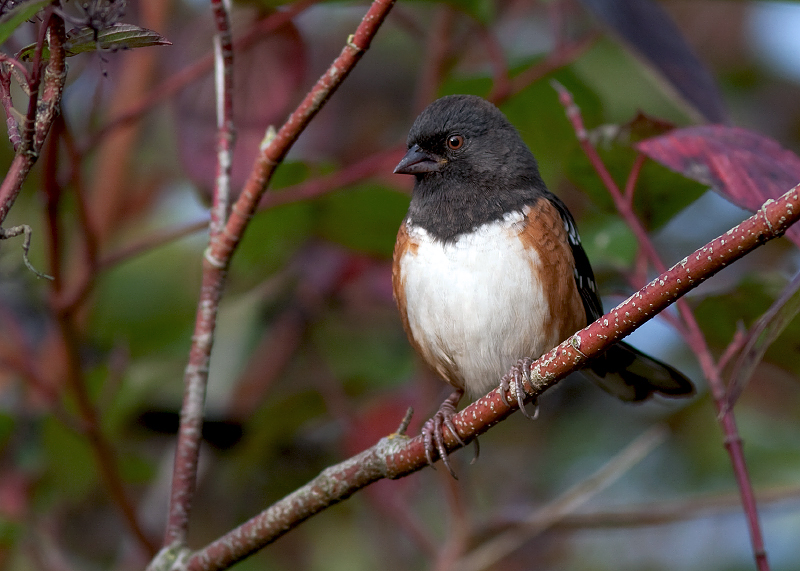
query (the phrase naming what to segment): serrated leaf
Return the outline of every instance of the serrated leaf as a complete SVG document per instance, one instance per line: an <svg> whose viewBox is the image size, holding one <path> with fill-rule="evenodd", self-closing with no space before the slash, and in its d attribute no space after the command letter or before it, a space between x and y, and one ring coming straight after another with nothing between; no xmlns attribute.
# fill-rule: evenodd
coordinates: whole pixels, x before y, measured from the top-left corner
<svg viewBox="0 0 800 571"><path fill-rule="evenodd" d="M75 34L67 37L66 52L67 57L77 55L81 53L104 50L130 49L161 45L173 45L168 39L154 31L129 24L117 23L100 30L95 37L95 30L88 28L81 28ZM36 45L32 44L22 49L17 56L21 61L27 61L32 57L35 51ZM42 53L43 60L49 58L49 50L45 47Z"/></svg>
<svg viewBox="0 0 800 571"><path fill-rule="evenodd" d="M4 43L14 32L21 24L34 17L37 13L51 2L51 0L33 0L14 7L0 19L0 44Z"/></svg>
<svg viewBox="0 0 800 571"><path fill-rule="evenodd" d="M98 49L113 49L124 48L129 49L161 45L171 45L172 43L163 36L154 31L129 24L117 23L99 31L95 38L95 31L90 28L82 28L79 33L67 39L67 50L69 56Z"/></svg>

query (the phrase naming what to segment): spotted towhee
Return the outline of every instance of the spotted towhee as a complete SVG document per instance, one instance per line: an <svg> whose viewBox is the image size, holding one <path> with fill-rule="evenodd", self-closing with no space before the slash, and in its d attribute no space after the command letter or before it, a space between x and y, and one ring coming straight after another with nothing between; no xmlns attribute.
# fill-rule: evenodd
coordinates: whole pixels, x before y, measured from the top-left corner
<svg viewBox="0 0 800 571"><path fill-rule="evenodd" d="M428 365L456 389L423 428L429 461L435 446L449 469L441 432L446 425L456 434L450 419L465 391L472 399L487 393L520 357L537 358L603 314L592 270L568 207L546 189L533 155L500 110L477 96L457 95L442 98L429 105L414 122L407 139L408 151L393 172L414 175L416 179L408 213L399 230L394 253L393 278L394 293L409 340ZM683 374L622 342L592 361L585 372L604 389L625 401L640 401L655 393L671 396L693 395L693 385Z"/></svg>

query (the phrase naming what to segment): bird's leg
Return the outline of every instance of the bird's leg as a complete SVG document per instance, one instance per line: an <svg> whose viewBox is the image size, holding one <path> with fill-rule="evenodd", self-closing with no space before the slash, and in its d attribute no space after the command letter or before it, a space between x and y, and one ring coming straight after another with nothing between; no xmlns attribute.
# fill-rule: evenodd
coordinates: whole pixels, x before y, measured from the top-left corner
<svg viewBox="0 0 800 571"><path fill-rule="evenodd" d="M521 412L526 418L533 420L538 416L538 404L534 403L535 409L533 416L527 412L524 402L526 395L523 383L523 378L531 383L530 367L534 360L527 358L520 359L508 373L500 379L501 396L505 405L510 406L505 394L511 387L511 382L513 379L515 395Z"/></svg>
<svg viewBox="0 0 800 571"><path fill-rule="evenodd" d="M437 451L443 463L453 477L457 479L449 460L448 453L445 446L443 432L445 427L449 429L459 443L464 447L464 443L458 434L452 419L456 412L456 407L464 393L464 389L457 389L446 398L434 416L423 424L421 433L423 437L426 456L429 464L433 467L433 452Z"/></svg>

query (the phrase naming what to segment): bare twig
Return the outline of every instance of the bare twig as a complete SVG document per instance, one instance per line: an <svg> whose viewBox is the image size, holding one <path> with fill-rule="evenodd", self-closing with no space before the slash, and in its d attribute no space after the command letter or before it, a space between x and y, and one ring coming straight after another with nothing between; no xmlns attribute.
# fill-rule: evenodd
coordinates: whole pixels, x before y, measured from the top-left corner
<svg viewBox="0 0 800 571"><path fill-rule="evenodd" d="M0 240L12 238L24 233L23 245L22 243L23 255L23 261L27 268L38 277L50 280L54 280L53 276L45 274L39 271L30 263L28 255L32 234L32 230L30 226L24 224L5 229L0 228Z"/></svg>
<svg viewBox="0 0 800 571"><path fill-rule="evenodd" d="M210 232L213 238L225 224L230 197L230 184L235 138L235 130L233 120L233 56L233 47L229 16L229 0L212 0L211 5L214 15L216 30L214 37L215 87L217 123L217 171L211 211Z"/></svg>
<svg viewBox="0 0 800 571"><path fill-rule="evenodd" d="M486 48L486 52L492 71L492 88L490 93L487 98L492 101L498 102L504 101L510 97L512 86L511 86L509 70L501 44L488 27L482 25L478 25L479 35Z"/></svg>
<svg viewBox="0 0 800 571"><path fill-rule="evenodd" d="M163 82L149 90L149 94L123 113L110 121L95 134L87 146L91 148L113 131L129 124L139 119L156 105L168 99L193 82L199 79L211 71L214 65L214 55L212 51L184 69L174 74ZM233 43L234 52L240 52L248 49L266 35L286 24L300 13L320 0L302 0L288 6L285 10L278 11L254 24L251 29L246 32Z"/></svg>
<svg viewBox="0 0 800 571"><path fill-rule="evenodd" d="M433 22L425 40L425 44L423 64L419 78L416 83L416 88L414 96L414 111L418 113L432 101L435 97L445 70L445 64L448 56L450 40L455 14L454 8L446 4L442 4L437 7L433 18Z"/></svg>
<svg viewBox="0 0 800 571"><path fill-rule="evenodd" d="M695 496L685 499L633 505L605 511L566 514L552 525L551 530L571 530L624 528L640 528L644 526L657 526L686 521L694 519L714 517L732 512L741 510L741 498L738 491L725 494L706 496ZM759 491L758 500L760 504L796 504L800 497L800 486L790 485ZM504 528L524 524L524 520L517 518L491 523L482 533L491 534Z"/></svg>
<svg viewBox="0 0 800 571"><path fill-rule="evenodd" d="M185 543L188 520L195 489L203 410L211 350L218 308L230 260L277 166L300 134L361 58L392 6L395 0L375 0L359 25L354 35L350 37L341 53L278 132L264 140L250 176L242 192L232 208L224 228L212 238L204 258L202 285L191 348L184 378L185 386L171 492L168 522L164 542L168 548L165 553Z"/></svg>
<svg viewBox="0 0 800 571"><path fill-rule="evenodd" d="M112 500L120 511L123 519L141 546L151 555L155 554L157 547L154 541L145 533L138 520L135 507L126 493L118 466L115 450L104 434L96 411L87 392L86 385L80 362L80 349L74 327L68 316L59 313L57 320L60 335L67 361L67 380L74 395L81 424L81 431L88 440L98 466L101 478L107 489Z"/></svg>
<svg viewBox="0 0 800 571"><path fill-rule="evenodd" d="M282 205L315 198L333 191L351 186L378 173L390 172L402 157L405 151L405 144L372 154L359 161L328 175L306 181L280 190L276 192L265 193L260 202L259 209L267 209Z"/></svg>
<svg viewBox="0 0 800 571"><path fill-rule="evenodd" d="M573 43L566 45L561 49L548 56L520 73L511 80L511 89L509 93L509 97L520 92L536 81L541 79L560 68L570 64L591 47L599 38L599 34L591 34L586 37Z"/></svg>

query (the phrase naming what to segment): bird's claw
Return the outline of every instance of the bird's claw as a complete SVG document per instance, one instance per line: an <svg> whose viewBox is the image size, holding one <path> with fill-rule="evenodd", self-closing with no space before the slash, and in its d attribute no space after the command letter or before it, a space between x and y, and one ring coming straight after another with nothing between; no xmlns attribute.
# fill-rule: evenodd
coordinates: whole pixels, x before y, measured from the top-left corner
<svg viewBox="0 0 800 571"><path fill-rule="evenodd" d="M457 390L452 393L442 404L436 414L424 423L421 432L423 439L426 457L429 464L434 468L434 453L437 452L443 463L454 479L458 479L450 463L444 439L444 428L448 428L457 441L462 446L466 445L458 434L452 419L456 413L456 407L463 394L463 390Z"/></svg>
<svg viewBox="0 0 800 571"><path fill-rule="evenodd" d="M506 397L506 393L510 390L512 381L514 386L513 388L521 413L527 418L534 421L538 415L538 403L535 403L535 409L532 416L526 409L524 401L527 395L524 388L523 379L530 384L532 380L530 369L533 360L526 357L518 361L507 374L502 377L500 383L501 393L501 397L506 406L511 406Z"/></svg>

